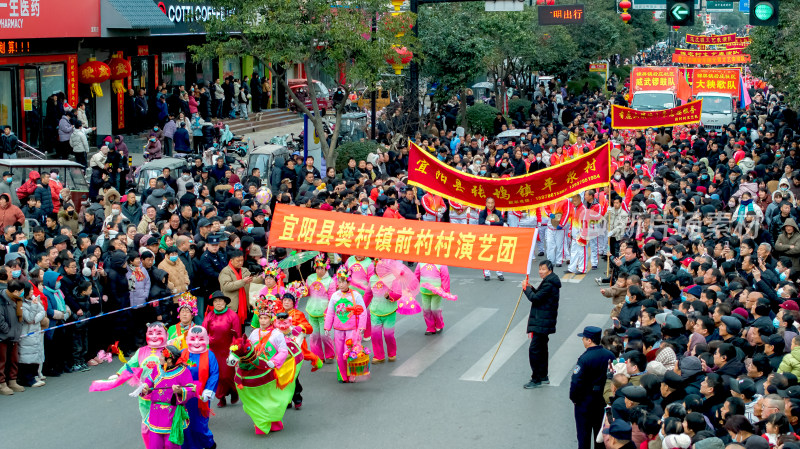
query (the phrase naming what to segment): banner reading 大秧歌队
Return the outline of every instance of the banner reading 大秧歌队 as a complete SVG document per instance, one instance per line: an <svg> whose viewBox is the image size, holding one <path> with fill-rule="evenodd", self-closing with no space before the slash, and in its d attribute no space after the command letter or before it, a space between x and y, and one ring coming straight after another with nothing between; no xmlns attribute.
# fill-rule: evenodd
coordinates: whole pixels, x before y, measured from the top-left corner
<svg viewBox="0 0 800 449"><path fill-rule="evenodd" d="M409 160L409 184L468 206L483 208L488 197L494 198L497 210L528 210L555 203L570 196L589 189L605 187L610 181L610 144L605 144L580 156L557 165L525 175L507 178L488 178L467 174L445 164L413 143L410 143Z"/></svg>
<svg viewBox="0 0 800 449"><path fill-rule="evenodd" d="M527 273L531 247L534 242L535 230L528 228L468 225L366 216L278 204L275 209L268 246L299 249L448 265L478 269L486 269L519 273Z"/></svg>

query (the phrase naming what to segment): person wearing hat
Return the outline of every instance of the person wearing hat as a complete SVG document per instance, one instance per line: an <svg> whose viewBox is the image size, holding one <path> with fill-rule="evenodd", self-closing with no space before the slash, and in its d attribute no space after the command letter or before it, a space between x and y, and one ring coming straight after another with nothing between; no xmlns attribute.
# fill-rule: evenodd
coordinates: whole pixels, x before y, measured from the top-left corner
<svg viewBox="0 0 800 449"><path fill-rule="evenodd" d="M219 280L219 274L225 267L228 263L228 259L226 255L225 251L220 251L220 240L217 234L207 236L205 250L200 258L196 275L200 277L199 287L202 295L206 295L211 292L216 291L220 289ZM200 310L201 316L205 310Z"/></svg>
<svg viewBox="0 0 800 449"><path fill-rule="evenodd" d="M632 428L630 424L620 419L615 419L609 426L609 427L603 430L603 435L607 436L607 441L605 447L608 449L635 449L636 447L632 441Z"/></svg>
<svg viewBox="0 0 800 449"><path fill-rule="evenodd" d="M205 241L211 233L212 227L212 221L205 217L198 220L196 228L197 232L194 236L194 241L197 242Z"/></svg>
<svg viewBox="0 0 800 449"><path fill-rule="evenodd" d="M662 398L661 404L664 406L677 402L682 402L686 394L684 388L684 381L681 375L672 370L669 370L664 373L661 383L660 391Z"/></svg>
<svg viewBox="0 0 800 449"><path fill-rule="evenodd" d="M209 339L209 347L217 360L227 360L233 339L242 337L242 328L238 314L229 308L231 299L221 291L217 290L208 297L213 309L206 314L202 326L208 331ZM219 400L217 407L223 407L227 405L226 396L230 395L232 405L239 401L234 380L235 369L225 363L219 363L219 381L216 396Z"/></svg>
<svg viewBox="0 0 800 449"><path fill-rule="evenodd" d="M614 358L614 354L600 345L602 329L595 326L587 326L579 335L586 350L578 359L572 375L569 396L574 405L574 413L579 449L589 449L594 435L596 435L600 428L605 404L602 395L609 361Z"/></svg>

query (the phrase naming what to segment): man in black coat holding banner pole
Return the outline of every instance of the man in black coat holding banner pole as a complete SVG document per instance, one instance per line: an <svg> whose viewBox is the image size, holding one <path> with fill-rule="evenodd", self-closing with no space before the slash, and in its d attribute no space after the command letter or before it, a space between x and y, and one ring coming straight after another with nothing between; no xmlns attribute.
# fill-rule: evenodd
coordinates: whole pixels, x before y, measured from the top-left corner
<svg viewBox="0 0 800 449"><path fill-rule="evenodd" d="M548 347L549 335L555 333L558 311L561 282L557 275L553 271L553 265L551 261L545 260L539 263L539 275L543 280L537 289L525 282L523 284L523 292L531 303L531 308L528 323L527 330L531 339L529 350L529 359L532 373L530 382L524 385L525 389L537 388L544 384L549 384L548 371Z"/></svg>

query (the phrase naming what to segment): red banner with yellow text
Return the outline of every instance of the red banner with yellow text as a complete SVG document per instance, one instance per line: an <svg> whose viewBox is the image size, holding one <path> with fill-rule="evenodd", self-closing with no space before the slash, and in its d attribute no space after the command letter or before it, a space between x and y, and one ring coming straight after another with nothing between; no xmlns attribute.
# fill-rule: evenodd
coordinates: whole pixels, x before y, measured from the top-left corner
<svg viewBox="0 0 800 449"><path fill-rule="evenodd" d="M703 92L712 92L727 93L737 97L739 96L740 82L740 72L739 68L731 69L701 68L692 69L693 74L692 91L693 96Z"/></svg>
<svg viewBox="0 0 800 449"><path fill-rule="evenodd" d="M527 272L531 248L536 230L528 228L469 225L373 217L278 204L275 210L269 241L269 246L392 259L521 273Z"/></svg>
<svg viewBox="0 0 800 449"><path fill-rule="evenodd" d="M734 32L730 34L722 35L708 35L704 36L700 35L696 35L686 34L686 40L687 44L706 45L718 45L732 43L738 40Z"/></svg>
<svg viewBox="0 0 800 449"><path fill-rule="evenodd" d="M672 57L672 63L694 64L707 65L738 64L750 62L751 57L747 54L743 54L741 49L719 50L700 50L676 49Z"/></svg>
<svg viewBox="0 0 800 449"><path fill-rule="evenodd" d="M685 125L699 123L701 118L702 104L702 99L673 108L659 111L640 111L629 108L616 105L612 105L612 128L619 129L643 129L653 127L669 127L679 125Z"/></svg>
<svg viewBox="0 0 800 449"><path fill-rule="evenodd" d="M488 197L495 198L496 208L502 210L528 210L552 204L588 189L605 187L610 181L610 144L607 143L583 155L555 166L522 176L506 178L486 178L463 173L441 162L432 155L411 142L409 154L409 184L421 187L425 190L469 206L483 208Z"/></svg>

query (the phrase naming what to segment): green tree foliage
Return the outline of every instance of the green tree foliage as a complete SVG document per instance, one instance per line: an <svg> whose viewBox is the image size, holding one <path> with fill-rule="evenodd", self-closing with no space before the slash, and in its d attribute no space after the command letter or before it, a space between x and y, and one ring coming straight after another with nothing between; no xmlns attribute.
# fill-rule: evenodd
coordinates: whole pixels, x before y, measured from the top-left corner
<svg viewBox="0 0 800 449"><path fill-rule="evenodd" d="M800 0L782 0L780 7L780 19L778 27L755 27L751 31L752 44L744 50L752 56L751 69L754 76L766 79L779 90L785 92L786 101L797 108L800 95L800 15L794 13L800 6Z"/></svg>
<svg viewBox="0 0 800 449"><path fill-rule="evenodd" d="M479 132L485 135L494 135L493 122L499 110L486 104L477 104L468 108L466 114L468 125L470 132L475 133Z"/></svg>
<svg viewBox="0 0 800 449"><path fill-rule="evenodd" d="M423 75L433 82L438 82L442 88L436 90L441 99L448 98L454 92L458 92L483 74L495 79L504 79L510 77L523 92L534 83L533 75L538 72L556 76L564 80L584 76L588 70L588 63L617 54L627 57L666 38L668 28L663 20L659 22L653 20L651 11L631 11L632 19L629 24L624 24L615 10L615 3L602 0L585 0L584 25L539 27L536 7L526 7L520 12L485 12L483 3L436 4L421 6L419 15L420 43L424 51Z"/></svg>
<svg viewBox="0 0 800 449"><path fill-rule="evenodd" d="M336 159L335 151L343 105L337 105L335 112L335 127L330 145L323 134L323 123L317 103L315 89L308 89L312 108L307 108L289 88L287 82L276 71L279 66L286 67L299 63L316 67L336 80L342 71L348 80L355 80L373 88L384 74L392 71L386 60L387 56L396 55L392 45L405 46L414 52L417 40L410 31L400 38L395 35L402 31L409 31L408 25L416 19L411 12L395 16L389 15L390 4L381 0L351 0L344 2L321 0L201 0L204 4L227 12L223 17L213 17L205 23L207 38L205 44L190 47L194 60L198 61L212 57L235 57L252 56L265 64L276 78L283 84L292 101L300 111L310 116L320 137L322 151L328 166L334 166ZM342 86L348 94L350 86ZM376 26L373 30L373 17Z"/></svg>
<svg viewBox="0 0 800 449"><path fill-rule="evenodd" d="M366 141L364 142L348 142L341 144L338 148L336 165L335 165L337 173L342 173L347 166L348 159L352 157L357 160L355 161L366 160L368 155L371 153L377 152L378 144L374 141Z"/></svg>

